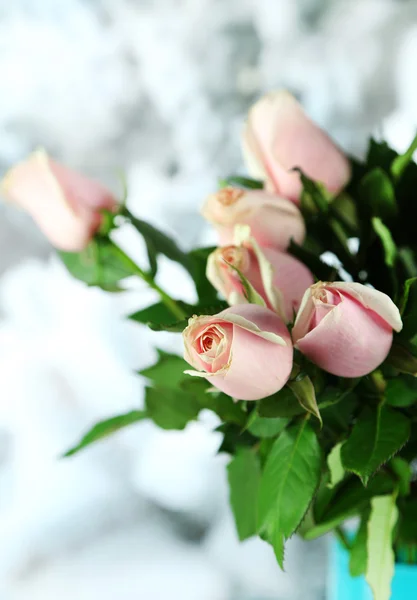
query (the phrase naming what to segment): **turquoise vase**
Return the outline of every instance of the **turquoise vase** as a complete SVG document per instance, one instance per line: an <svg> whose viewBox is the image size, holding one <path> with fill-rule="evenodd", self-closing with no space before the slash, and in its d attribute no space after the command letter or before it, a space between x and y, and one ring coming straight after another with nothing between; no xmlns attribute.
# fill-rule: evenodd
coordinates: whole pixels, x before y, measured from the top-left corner
<svg viewBox="0 0 417 600"><path fill-rule="evenodd" d="M341 546L337 540L332 540L330 550L330 559L328 581L328 593L327 600L374 600L371 591L363 576L355 578L352 578L349 573L349 556L345 549ZM392 591L391 600L417 600L417 565L413 565L397 564L392 584Z"/></svg>

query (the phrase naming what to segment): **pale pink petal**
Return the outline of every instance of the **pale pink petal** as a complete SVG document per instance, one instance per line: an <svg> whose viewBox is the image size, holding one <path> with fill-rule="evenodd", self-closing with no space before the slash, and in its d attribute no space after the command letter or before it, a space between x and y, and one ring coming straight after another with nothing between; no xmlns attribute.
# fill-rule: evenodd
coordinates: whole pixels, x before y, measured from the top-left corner
<svg viewBox="0 0 417 600"><path fill-rule="evenodd" d="M303 338L310 330L315 311L315 305L312 296L312 290L310 286L305 292L302 299L294 324L292 331L292 338L295 344L300 338Z"/></svg>
<svg viewBox="0 0 417 600"><path fill-rule="evenodd" d="M340 304L328 313L318 325L303 337L298 338L298 333L294 328L293 337L296 347L312 361L327 372L344 377L359 377L367 374L379 366L385 359L391 347L393 334L391 328L387 325L374 313L363 308L358 302L345 296Z"/></svg>
<svg viewBox="0 0 417 600"><path fill-rule="evenodd" d="M257 240L260 245L285 250L292 239L299 244L303 242L305 235L305 225L301 214L297 207L290 201L275 195L260 190L246 191L239 195L233 197L233 201L229 201L229 196L224 200L223 196L227 190L223 190L208 197L202 209L203 216L214 225L219 234L221 245L234 244L234 231L235 225L248 225L251 229L251 235Z"/></svg>
<svg viewBox="0 0 417 600"><path fill-rule="evenodd" d="M1 192L8 201L13 202L29 213L46 236L54 246L62 250L75 252L84 249L102 220L97 208L112 208L115 204L114 198L110 203L111 196L99 185L51 161L44 151L37 151L26 160L12 168L6 175L1 184Z"/></svg>
<svg viewBox="0 0 417 600"><path fill-rule="evenodd" d="M273 344L237 325L234 326L230 368L221 375L210 377L210 382L226 393L236 398L244 400L257 400L279 391L286 383L292 370L293 354L292 345L288 331L279 317L267 309L253 305L247 305L228 309L230 319L232 312L239 308L239 314L249 321L256 324L259 329L273 333L285 340L286 345Z"/></svg>
<svg viewBox="0 0 417 600"><path fill-rule="evenodd" d="M273 270L273 286L279 290L284 302L284 310L287 321L293 320L294 312L298 311L305 292L315 281L311 273L305 265L292 256L266 247L263 251L266 258L272 266Z"/></svg>
<svg viewBox="0 0 417 600"><path fill-rule="evenodd" d="M285 91L279 91L264 96L250 110L244 134L244 148L245 158L249 157L248 166L254 176L260 177L264 172L277 193L293 200L298 200L301 192L301 182L298 174L290 171L295 167L299 167L312 179L323 182L329 190L336 193L346 184L350 176L349 162L327 135L307 117L302 108L292 95Z"/></svg>
<svg viewBox="0 0 417 600"><path fill-rule="evenodd" d="M67 199L75 209L83 207L89 208L95 211L102 209L112 210L116 208L117 203L113 195L103 186L97 181L90 179L75 171L71 170L49 158L49 167L59 183Z"/></svg>
<svg viewBox="0 0 417 600"><path fill-rule="evenodd" d="M334 288L352 297L362 304L366 308L368 308L376 313L397 332L401 331L403 325L399 310L389 296L375 289L359 283L351 282L336 282L334 283L326 284L326 288Z"/></svg>

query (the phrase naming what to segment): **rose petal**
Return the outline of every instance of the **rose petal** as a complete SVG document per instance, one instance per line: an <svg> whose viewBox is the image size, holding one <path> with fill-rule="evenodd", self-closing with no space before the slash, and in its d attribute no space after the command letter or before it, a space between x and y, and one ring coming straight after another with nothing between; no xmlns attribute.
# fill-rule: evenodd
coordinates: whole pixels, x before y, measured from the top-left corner
<svg viewBox="0 0 417 600"><path fill-rule="evenodd" d="M354 298L366 308L368 308L376 313L393 328L397 332L401 331L403 325L399 310L389 296L375 289L359 283L351 282L337 282L326 284L326 288L333 288L349 295Z"/></svg>
<svg viewBox="0 0 417 600"><path fill-rule="evenodd" d="M359 303L345 295L341 303L328 313L318 325L303 337L297 338L297 331L293 331L295 346L313 362L323 369L332 374L344 377L359 377L367 374L379 366L385 359L391 347L393 334L391 328L372 312L363 308Z"/></svg>

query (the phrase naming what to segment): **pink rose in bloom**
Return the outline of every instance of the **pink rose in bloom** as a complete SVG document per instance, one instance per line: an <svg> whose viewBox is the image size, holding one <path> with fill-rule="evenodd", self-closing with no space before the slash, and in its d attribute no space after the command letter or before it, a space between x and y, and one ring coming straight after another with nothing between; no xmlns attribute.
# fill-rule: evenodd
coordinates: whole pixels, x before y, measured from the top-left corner
<svg viewBox="0 0 417 600"><path fill-rule="evenodd" d="M114 210L117 204L113 195L97 182L91 180L63 166L49 158L44 151L36 151L27 160L12 168L5 176L1 184L0 191L6 199L17 204L29 213L46 236L55 247L65 251L76 252L85 248L101 223L100 209Z"/></svg>
<svg viewBox="0 0 417 600"><path fill-rule="evenodd" d="M193 375L205 377L217 388L236 399L249 400L257 400L279 391L286 383L292 370L293 354L292 342L288 331L281 319L268 309L250 303L229 308L214 316L201 316L190 319L188 327L183 332L185 351L184 358L197 370L188 372Z"/></svg>
<svg viewBox="0 0 417 600"><path fill-rule="evenodd" d="M226 187L207 198L202 210L203 216L218 230L220 246L233 243L235 225L241 224L250 226L252 235L261 246L275 248L279 250L286 250L292 238L299 244L303 242L305 235L305 227L303 218L297 207L291 202L278 196L259 190L246 190L230 187Z"/></svg>
<svg viewBox="0 0 417 600"><path fill-rule="evenodd" d="M252 176L266 181L267 189L298 202L302 188L299 174L290 170L296 167L301 168L305 174L314 180L324 183L328 190L336 194L345 186L350 177L350 166L348 160L324 132L307 117L301 106L289 92L279 91L265 95L250 110L243 134L243 148L248 168Z"/></svg>
<svg viewBox="0 0 417 600"><path fill-rule="evenodd" d="M313 276L305 265L290 255L268 248L261 249L264 259L269 263L271 270L262 268L258 254L251 248L244 246L234 246L219 247L210 255L207 264L207 277L212 284L226 299L231 305L246 303L243 287L238 274L230 265L234 266L243 274L265 301L268 308L283 314L287 321L291 321L300 304L306 289L314 283Z"/></svg>
<svg viewBox="0 0 417 600"><path fill-rule="evenodd" d="M386 359L392 344L393 330L399 332L402 328L402 322L398 308L386 294L358 283L335 282L331 283L319 282L308 289L305 294L292 331L294 345L313 362L329 373L344 377L358 377L368 374L379 366Z"/></svg>

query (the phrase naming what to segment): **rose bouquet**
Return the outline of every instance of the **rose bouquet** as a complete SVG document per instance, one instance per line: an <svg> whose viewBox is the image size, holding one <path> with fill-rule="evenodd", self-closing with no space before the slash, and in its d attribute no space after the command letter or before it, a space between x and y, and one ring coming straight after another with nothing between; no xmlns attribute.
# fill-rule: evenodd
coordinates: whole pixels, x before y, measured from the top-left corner
<svg viewBox="0 0 417 600"><path fill-rule="evenodd" d="M395 562L417 563L417 490L413 463L417 454L417 166L412 160L417 140L400 156L385 143L371 140L365 161L346 157L319 128L309 120L291 94L280 92L266 96L251 108L243 133L243 148L251 178L235 176L220 181L219 190L206 199L201 213L218 232L219 247L183 251L171 238L138 217L99 184L67 169L40 151L9 171L2 182L2 194L31 213L74 277L110 292L122 290L125 278L140 277L155 291L158 301L128 317L156 331L182 332L185 358L160 351L157 363L141 372L147 381L144 406L96 424L66 455L72 455L101 438L142 419L150 419L164 429L183 429L205 408L217 414L223 441L218 451L229 454L230 499L240 540L257 534L272 545L279 565L284 566L284 544L296 531L308 541L333 530L350 554L351 575L365 574L376 600L388 600ZM160 254L180 264L192 278L196 292L194 304L167 294L156 281ZM145 241L149 261L139 266L113 241L112 232L129 222ZM345 529L345 521L357 516L357 528Z"/></svg>

